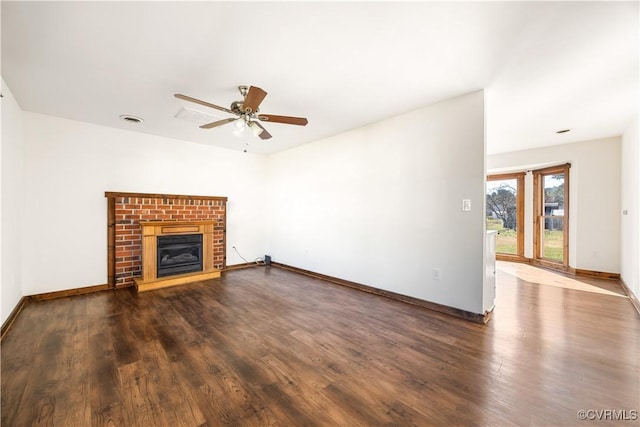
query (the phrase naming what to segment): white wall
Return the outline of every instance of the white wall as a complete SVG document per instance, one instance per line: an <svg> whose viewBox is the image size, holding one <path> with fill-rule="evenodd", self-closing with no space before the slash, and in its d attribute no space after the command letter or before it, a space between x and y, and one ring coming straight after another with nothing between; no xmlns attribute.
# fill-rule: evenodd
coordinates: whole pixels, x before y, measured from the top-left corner
<svg viewBox="0 0 640 427"><path fill-rule="evenodd" d="M23 246L23 288L26 295L107 283L106 260L106 216L107 202L103 192L112 191L221 196L228 196L227 227L227 265L244 263L231 248L235 245L243 256L250 261L265 254L266 236L264 213L267 157L182 141L25 112L24 116L25 170L25 198Z"/></svg>
<svg viewBox="0 0 640 427"><path fill-rule="evenodd" d="M10 90L2 79L2 91L3 97L0 103L1 129L0 160L0 193L1 197L0 220L0 324L5 321L22 296L21 235L20 237L23 200L23 158L22 111Z"/></svg>
<svg viewBox="0 0 640 427"><path fill-rule="evenodd" d="M622 218L621 229L621 278L636 297L640 298L640 213L640 145L639 120L637 116L624 134L622 140L622 163L621 172L622 206L619 214ZM626 215L621 213L626 210Z"/></svg>
<svg viewBox="0 0 640 427"><path fill-rule="evenodd" d="M483 254L484 246L484 93L476 92L277 154L270 156L270 186L273 226L269 243L269 252L274 261L477 313L482 313ZM461 212L462 199L472 199L472 212ZM441 281L432 280L433 268L441 269Z"/></svg>
<svg viewBox="0 0 640 427"><path fill-rule="evenodd" d="M537 165L570 163L569 208L569 263L570 267L601 272L620 273L620 217L621 195L620 188L621 142L620 138L609 138L515 152L491 155L487 157L487 168L489 172L496 170L527 170ZM526 227L525 256L532 256L532 227ZM533 206L530 202L525 208L525 221L532 221L532 212ZM532 189L532 181L529 177L525 190L525 199L531 199Z"/></svg>

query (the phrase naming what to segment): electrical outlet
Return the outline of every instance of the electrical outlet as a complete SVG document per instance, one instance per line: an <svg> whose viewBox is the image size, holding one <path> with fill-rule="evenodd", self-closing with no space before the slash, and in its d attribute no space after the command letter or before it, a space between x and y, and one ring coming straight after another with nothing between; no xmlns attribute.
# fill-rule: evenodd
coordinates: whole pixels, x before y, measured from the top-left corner
<svg viewBox="0 0 640 427"><path fill-rule="evenodd" d="M462 211L470 211L471 209L471 200L469 199L463 199L462 202Z"/></svg>
<svg viewBox="0 0 640 427"><path fill-rule="evenodd" d="M434 268L432 271L432 279L435 280L440 280L441 276L441 270L438 268Z"/></svg>

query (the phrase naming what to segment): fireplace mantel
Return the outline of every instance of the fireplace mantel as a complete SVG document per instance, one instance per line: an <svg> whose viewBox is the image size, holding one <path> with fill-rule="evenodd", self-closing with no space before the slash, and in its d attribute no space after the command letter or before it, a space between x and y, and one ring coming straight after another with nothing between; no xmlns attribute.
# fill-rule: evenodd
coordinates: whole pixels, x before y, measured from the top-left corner
<svg viewBox="0 0 640 427"><path fill-rule="evenodd" d="M181 285L193 282L220 277L220 270L214 268L213 255L213 238L216 221L203 221L139 221L142 231L142 278L133 279L138 292L142 292L167 287ZM203 238L202 243L203 267L202 271L157 278L157 236L178 235L182 234L201 234Z"/></svg>

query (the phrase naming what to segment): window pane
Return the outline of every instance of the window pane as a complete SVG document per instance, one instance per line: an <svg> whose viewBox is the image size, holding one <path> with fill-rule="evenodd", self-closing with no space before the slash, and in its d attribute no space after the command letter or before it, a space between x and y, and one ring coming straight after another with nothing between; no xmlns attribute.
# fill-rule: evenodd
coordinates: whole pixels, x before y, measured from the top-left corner
<svg viewBox="0 0 640 427"><path fill-rule="evenodd" d="M564 196L565 192L564 185L565 178L563 173L547 175L543 175L544 189L544 220L542 224L543 228L542 239L542 250L541 257L552 260L562 262L564 261L564 209L565 205Z"/></svg>
<svg viewBox="0 0 640 427"><path fill-rule="evenodd" d="M487 181L486 202L486 212L487 230L499 230L496 239L496 252L506 254L518 254L517 242L517 179L512 179Z"/></svg>
<svg viewBox="0 0 640 427"><path fill-rule="evenodd" d="M564 216L564 173L548 175L543 176L544 182L544 207L545 209L544 216L555 215Z"/></svg>
<svg viewBox="0 0 640 427"><path fill-rule="evenodd" d="M542 235L542 252L541 256L544 258L559 262L563 262L564 258L563 248L564 250L564 232L563 234L564 219L559 217L545 217L545 221L543 223L544 227Z"/></svg>

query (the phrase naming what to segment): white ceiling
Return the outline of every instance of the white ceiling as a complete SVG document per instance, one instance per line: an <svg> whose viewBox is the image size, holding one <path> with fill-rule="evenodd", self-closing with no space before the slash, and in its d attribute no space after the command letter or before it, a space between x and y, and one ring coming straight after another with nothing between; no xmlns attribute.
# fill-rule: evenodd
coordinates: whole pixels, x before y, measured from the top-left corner
<svg viewBox="0 0 640 427"><path fill-rule="evenodd" d="M487 89L487 152L492 153L619 135L638 110L639 2L290 2L24 2L2 1L2 76L24 110L157 135L242 150L248 141L250 152L270 153L313 141L479 89ZM226 107L239 98L238 84L259 86L269 93L260 108L263 113L308 117L309 125L302 127L272 123L264 125L274 137L266 142L253 138L240 139L232 135L232 124L204 131L195 123L173 117L185 106L226 118L227 114L173 98L173 93L181 93ZM144 117L144 123L136 125L119 120L121 113ZM573 131L559 135L554 131L567 128Z"/></svg>

